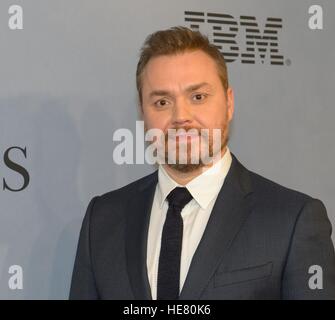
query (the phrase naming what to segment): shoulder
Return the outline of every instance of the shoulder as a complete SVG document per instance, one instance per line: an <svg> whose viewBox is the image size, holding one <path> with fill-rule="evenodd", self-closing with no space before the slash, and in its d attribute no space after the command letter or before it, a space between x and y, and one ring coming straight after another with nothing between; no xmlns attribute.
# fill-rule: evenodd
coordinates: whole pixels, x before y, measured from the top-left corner
<svg viewBox="0 0 335 320"><path fill-rule="evenodd" d="M302 202L313 199L311 196L303 192L287 186L285 186L275 181L265 177L255 172L248 170L252 183L253 189L256 195L261 195L266 198L268 197L274 200L285 200L285 202Z"/></svg>
<svg viewBox="0 0 335 320"><path fill-rule="evenodd" d="M88 206L87 213L95 217L96 218L104 220L107 216L111 217L112 216L115 218L124 216L124 209L127 204L138 196L140 190L157 182L157 169L156 171L148 175L134 181L124 186L119 188L94 197L91 200Z"/></svg>
<svg viewBox="0 0 335 320"><path fill-rule="evenodd" d="M311 196L303 192L287 186L285 186L273 180L263 176L256 172L251 170L243 165L236 156L232 154L233 161L232 164L232 168L234 172L234 179L239 180L240 184L244 186L243 189L252 190L252 193L261 201L269 201L276 202L281 201L284 203L299 202L304 202L313 199Z"/></svg>
<svg viewBox="0 0 335 320"><path fill-rule="evenodd" d="M152 173L148 175L134 181L124 186L114 190L105 193L99 196L99 201L103 203L118 202L123 201L125 197L129 199L129 196L132 195L136 194L139 190L141 190L146 187L157 182L157 170Z"/></svg>
<svg viewBox="0 0 335 320"><path fill-rule="evenodd" d="M235 180L239 180L240 185L243 185L245 189L252 191L252 195L254 207L258 210L264 213L278 214L283 218L286 216L291 218L296 216L306 205L306 204L315 203L319 206L324 207L323 203L319 200L304 192L281 184L275 181L261 175L247 168L238 160L233 153L233 167Z"/></svg>
<svg viewBox="0 0 335 320"><path fill-rule="evenodd" d="M324 204L318 199L301 191L283 185L252 171L248 170L252 186L255 206L261 211L267 215L271 213L272 218L276 216L282 221L289 220L295 220L308 208L316 214L322 212L326 212Z"/></svg>

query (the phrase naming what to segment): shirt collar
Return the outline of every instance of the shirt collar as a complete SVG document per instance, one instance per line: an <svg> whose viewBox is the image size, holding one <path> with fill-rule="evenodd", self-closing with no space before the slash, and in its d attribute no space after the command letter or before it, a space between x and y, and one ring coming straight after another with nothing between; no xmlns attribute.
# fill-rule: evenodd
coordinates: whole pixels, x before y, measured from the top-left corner
<svg viewBox="0 0 335 320"><path fill-rule="evenodd" d="M206 209L210 202L216 197L220 190L231 165L232 157L228 145L224 156L211 167L185 185L185 186L191 194L196 202L200 205L202 209ZM164 168L160 164L158 172L158 199L160 207L162 207L165 200L169 193L176 187L183 187L170 177Z"/></svg>

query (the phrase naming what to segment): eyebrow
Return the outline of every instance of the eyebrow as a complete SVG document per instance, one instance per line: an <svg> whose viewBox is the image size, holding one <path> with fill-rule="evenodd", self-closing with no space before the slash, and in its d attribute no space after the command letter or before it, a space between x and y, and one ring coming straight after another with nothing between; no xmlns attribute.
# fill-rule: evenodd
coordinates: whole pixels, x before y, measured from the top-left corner
<svg viewBox="0 0 335 320"><path fill-rule="evenodd" d="M184 92L188 93L199 89L203 87L207 86L211 88L212 87L209 83L205 82L201 82L201 83L191 85L185 88ZM149 97L151 98L155 96L167 96L171 95L171 92L167 90L154 90L150 92Z"/></svg>

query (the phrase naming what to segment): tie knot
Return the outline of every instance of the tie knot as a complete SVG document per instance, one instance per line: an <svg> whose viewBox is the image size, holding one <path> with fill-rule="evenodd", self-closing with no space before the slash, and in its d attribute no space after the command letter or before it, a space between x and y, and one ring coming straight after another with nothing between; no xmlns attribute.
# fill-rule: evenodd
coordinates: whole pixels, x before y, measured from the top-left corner
<svg viewBox="0 0 335 320"><path fill-rule="evenodd" d="M192 200L193 197L192 196L188 190L184 187L177 187L171 191L167 197L168 203L169 201L169 206L173 206L178 208L178 209L182 210L187 203Z"/></svg>

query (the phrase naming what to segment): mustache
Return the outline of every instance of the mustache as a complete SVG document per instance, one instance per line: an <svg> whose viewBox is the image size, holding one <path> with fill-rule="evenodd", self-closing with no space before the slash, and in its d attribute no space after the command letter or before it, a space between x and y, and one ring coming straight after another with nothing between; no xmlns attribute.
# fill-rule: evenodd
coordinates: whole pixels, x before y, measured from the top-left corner
<svg viewBox="0 0 335 320"><path fill-rule="evenodd" d="M190 133L194 134L195 131L199 136L202 133L200 132L205 132L209 130L211 130L206 128L188 127L175 127L173 128L168 128L164 133L165 136L171 134L173 134L181 132Z"/></svg>
<svg viewBox="0 0 335 320"><path fill-rule="evenodd" d="M183 133L198 137L205 138L209 138L212 129L207 128L189 127L175 127L173 128L169 128L164 132L164 136L163 137L167 142L169 138L176 139L180 133Z"/></svg>
<svg viewBox="0 0 335 320"><path fill-rule="evenodd" d="M170 139L177 141L178 141L179 137L178 135L181 133L196 135L196 137L200 137L200 130L197 128L187 128L184 127L180 128L169 128L165 134L164 135L165 144L166 142L167 144Z"/></svg>

